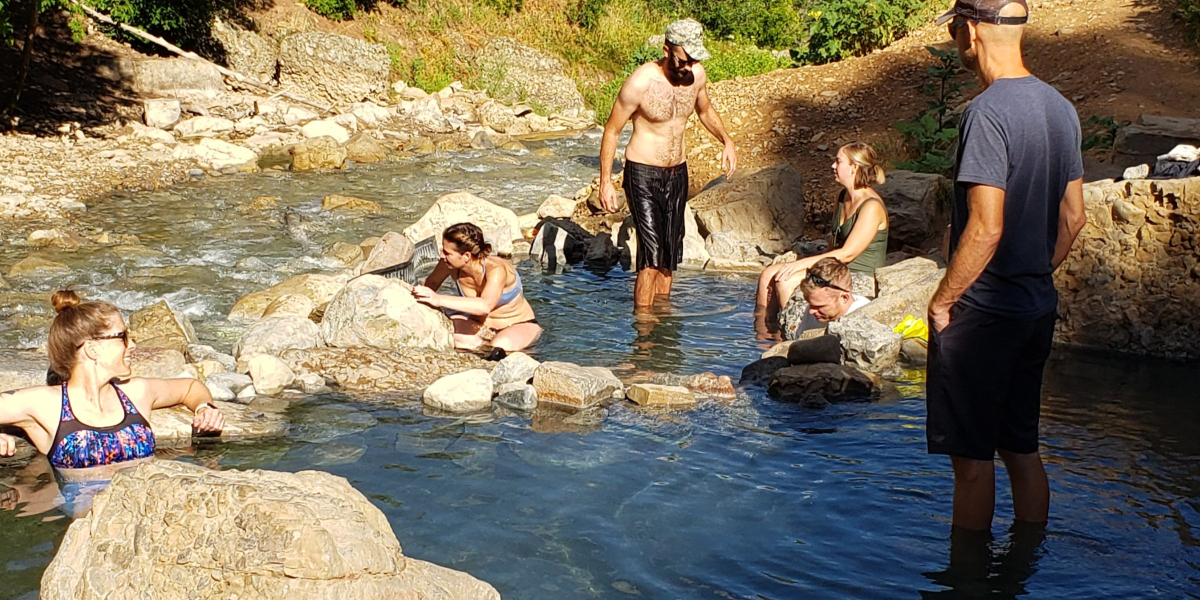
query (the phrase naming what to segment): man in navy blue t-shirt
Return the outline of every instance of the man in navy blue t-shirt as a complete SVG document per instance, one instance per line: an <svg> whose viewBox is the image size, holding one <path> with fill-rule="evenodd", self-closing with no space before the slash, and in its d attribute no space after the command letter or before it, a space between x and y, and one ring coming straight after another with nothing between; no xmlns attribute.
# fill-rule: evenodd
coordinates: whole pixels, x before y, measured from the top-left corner
<svg viewBox="0 0 1200 600"><path fill-rule="evenodd" d="M979 530L991 527L995 501L994 456L999 452L1010 478L1017 521L1046 522L1050 492L1038 450L1038 429L1043 369L1051 348L1058 299L1052 273L1066 257L1085 220L1082 189L1081 129L1075 109L1063 96L1027 71L1021 53L1021 38L1029 14L1025 0L960 0L937 22L948 24L964 64L975 71L985 88L963 112L957 158L951 224L951 262L928 308L931 331L927 383L927 436L929 452L950 455L955 475L953 522L956 527Z"/></svg>

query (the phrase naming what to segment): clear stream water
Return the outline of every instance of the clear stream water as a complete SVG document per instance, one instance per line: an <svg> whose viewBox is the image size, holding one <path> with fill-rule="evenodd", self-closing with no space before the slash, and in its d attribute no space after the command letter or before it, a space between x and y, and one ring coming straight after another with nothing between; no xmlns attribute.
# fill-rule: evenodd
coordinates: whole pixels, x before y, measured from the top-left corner
<svg viewBox="0 0 1200 600"><path fill-rule="evenodd" d="M200 445L177 458L220 468L320 469L345 477L385 513L408 555L471 573L495 585L507 600L591 599L990 598L1200 598L1200 374L1194 365L1059 351L1047 369L1042 442L1053 493L1051 522L1044 536L1011 530L1008 491L1001 491L994 539L950 539L951 478L947 459L924 453L923 373L913 371L890 383L883 400L811 410L772 401L760 388L747 388L732 404L709 403L687 412L647 412L619 404L587 419L502 416L464 420L428 417L415 399L324 395L297 399L289 410L293 426L288 438L254 443ZM237 297L301 272L331 267L314 258L333 240L352 242L411 224L440 194L461 188L526 213L550 193L571 194L596 174L597 137L547 141L548 152L437 155L376 168L321 175L265 174L204 179L169 191L114 196L91 205L86 221L114 232L135 234L154 252L133 254L106 249L46 254L76 267L74 273L46 281L16 281L0 305L0 347L28 347L40 343L48 314L44 293L68 284L131 311L163 298L188 313L205 341L228 349L237 332L222 320ZM734 377L765 348L753 340L751 276L681 273L671 304L636 322L629 312L633 279L623 271L546 274L520 264L528 295L547 331L533 353L540 358L677 373L710 371ZM70 522L60 507L36 514L57 492L53 478L33 469L0 471L0 523L0 598L36 598L38 581ZM237 208L258 195L274 195L309 218L309 245L288 238L277 212L241 213ZM332 192L378 200L386 209L381 217L353 218L319 213L320 198ZM5 238L0 267L26 255L19 239ZM272 268L257 272L233 266L246 257L258 257Z"/></svg>

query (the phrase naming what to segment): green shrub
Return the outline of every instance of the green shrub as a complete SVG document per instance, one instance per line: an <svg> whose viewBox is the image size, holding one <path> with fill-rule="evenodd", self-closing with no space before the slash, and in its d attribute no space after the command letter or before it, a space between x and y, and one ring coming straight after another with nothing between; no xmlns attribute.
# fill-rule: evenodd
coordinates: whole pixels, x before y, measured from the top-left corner
<svg viewBox="0 0 1200 600"><path fill-rule="evenodd" d="M162 37L181 47L194 49L210 38L211 23L219 7L214 0L96 0L91 4L94 8L107 13L117 22L125 23ZM106 30L112 35L140 43L145 41L113 28Z"/></svg>
<svg viewBox="0 0 1200 600"><path fill-rule="evenodd" d="M567 15L568 22L586 29L593 29L599 22L600 18L604 16L608 4L610 0L574 0L568 8Z"/></svg>
<svg viewBox="0 0 1200 600"><path fill-rule="evenodd" d="M703 63L710 82L762 74L781 68L792 66L793 62L789 59L777 59L771 52L752 45L715 42L707 44L713 57Z"/></svg>
<svg viewBox="0 0 1200 600"><path fill-rule="evenodd" d="M921 0L828 0L815 5L808 15L812 20L809 30L808 49L804 57L807 63L821 64L855 56L860 56L887 45L926 21L932 9L930 4Z"/></svg>
<svg viewBox="0 0 1200 600"><path fill-rule="evenodd" d="M302 0L304 5L317 14L333 20L340 21L353 18L356 8L355 0Z"/></svg>
<svg viewBox="0 0 1200 600"><path fill-rule="evenodd" d="M1176 16L1183 20L1188 30L1189 38L1194 42L1200 44L1200 0L1177 0Z"/></svg>
<svg viewBox="0 0 1200 600"><path fill-rule="evenodd" d="M927 99L926 109L908 121L894 123L895 127L905 138L910 150L915 154L915 158L894 164L898 169L920 172L948 174L953 166L950 150L959 135L958 125L961 115L954 111L955 106L963 97L962 89L974 86L972 82L962 80L960 76L964 71L956 50L941 50L928 45L926 49L939 61L926 69L926 78L919 86Z"/></svg>
<svg viewBox="0 0 1200 600"><path fill-rule="evenodd" d="M482 3L496 10L501 16L508 16L523 9L523 0L482 0Z"/></svg>

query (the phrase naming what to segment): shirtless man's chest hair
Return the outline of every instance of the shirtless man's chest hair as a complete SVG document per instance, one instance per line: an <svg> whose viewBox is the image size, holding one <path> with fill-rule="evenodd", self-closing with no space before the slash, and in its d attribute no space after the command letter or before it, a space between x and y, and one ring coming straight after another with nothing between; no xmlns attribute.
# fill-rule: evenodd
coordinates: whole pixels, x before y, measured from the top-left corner
<svg viewBox="0 0 1200 600"><path fill-rule="evenodd" d="M673 166L684 162L686 157L684 137L687 121L695 110L698 91L705 83L703 68L698 66L692 70L696 77L690 85L674 85L668 81L657 64L652 63L639 68L631 77L645 77L641 100L633 115L634 133L626 150L627 158L636 162L658 166Z"/></svg>

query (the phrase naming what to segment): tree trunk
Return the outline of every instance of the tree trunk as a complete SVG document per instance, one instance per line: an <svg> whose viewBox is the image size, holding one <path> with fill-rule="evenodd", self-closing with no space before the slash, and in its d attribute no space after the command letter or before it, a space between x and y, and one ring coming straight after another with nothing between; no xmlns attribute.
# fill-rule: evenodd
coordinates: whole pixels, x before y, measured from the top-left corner
<svg viewBox="0 0 1200 600"><path fill-rule="evenodd" d="M28 4L28 17L20 64L14 79L12 91L0 109L0 118L5 118L17 104L30 68L32 56L33 41L37 33L41 0L26 0Z"/></svg>

